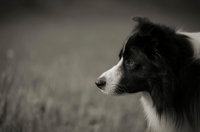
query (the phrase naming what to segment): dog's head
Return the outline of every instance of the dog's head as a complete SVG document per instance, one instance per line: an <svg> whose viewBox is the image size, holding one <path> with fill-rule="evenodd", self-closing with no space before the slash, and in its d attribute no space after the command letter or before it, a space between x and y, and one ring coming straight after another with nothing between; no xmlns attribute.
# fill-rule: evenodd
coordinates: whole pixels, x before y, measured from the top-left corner
<svg viewBox="0 0 200 132"><path fill-rule="evenodd" d="M119 54L119 61L117 65L113 67L109 70L105 72L97 79L96 84L105 94L118 95L125 93L134 93L142 91L146 91L152 94L158 94L163 93L163 96L167 95L168 92L173 92L174 78L175 74L178 70L186 58L190 58L193 54L192 48L190 46L187 42L185 36L178 34L172 29L166 26L152 23L149 19L140 17L136 17L132 19L138 23L134 29L131 35L123 46Z"/></svg>

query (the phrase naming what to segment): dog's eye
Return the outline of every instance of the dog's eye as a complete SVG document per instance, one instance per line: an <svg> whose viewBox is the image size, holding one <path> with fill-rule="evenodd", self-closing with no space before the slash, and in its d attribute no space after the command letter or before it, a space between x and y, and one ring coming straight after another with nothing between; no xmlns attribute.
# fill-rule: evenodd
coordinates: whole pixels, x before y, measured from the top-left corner
<svg viewBox="0 0 200 132"><path fill-rule="evenodd" d="M133 66L134 62L130 59L128 59L125 61L125 65L129 66Z"/></svg>

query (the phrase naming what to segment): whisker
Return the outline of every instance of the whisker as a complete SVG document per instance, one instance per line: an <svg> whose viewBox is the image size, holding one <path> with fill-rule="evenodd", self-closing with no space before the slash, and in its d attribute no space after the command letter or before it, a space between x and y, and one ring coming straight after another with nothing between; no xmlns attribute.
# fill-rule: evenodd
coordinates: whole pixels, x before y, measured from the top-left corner
<svg viewBox="0 0 200 132"><path fill-rule="evenodd" d="M129 91L127 87L121 84L115 83L116 84L112 84L109 90L111 92L115 87L116 92L120 94L125 93L123 92L128 92L129 94Z"/></svg>
<svg viewBox="0 0 200 132"><path fill-rule="evenodd" d="M129 92L128 88L125 86L121 84L119 84L117 83L116 85L121 88L124 88L122 89L126 92Z"/></svg>
<svg viewBox="0 0 200 132"><path fill-rule="evenodd" d="M117 88L116 87L116 91L121 94L123 93Z"/></svg>

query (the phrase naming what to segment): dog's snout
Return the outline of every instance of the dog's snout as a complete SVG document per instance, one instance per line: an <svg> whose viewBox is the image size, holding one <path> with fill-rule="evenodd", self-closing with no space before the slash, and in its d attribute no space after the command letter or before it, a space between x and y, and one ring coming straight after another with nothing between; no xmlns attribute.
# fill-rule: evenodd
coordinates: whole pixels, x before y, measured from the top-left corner
<svg viewBox="0 0 200 132"><path fill-rule="evenodd" d="M101 77L97 79L95 83L97 86L98 87L101 89L104 87L105 87L106 83L106 81L105 77Z"/></svg>

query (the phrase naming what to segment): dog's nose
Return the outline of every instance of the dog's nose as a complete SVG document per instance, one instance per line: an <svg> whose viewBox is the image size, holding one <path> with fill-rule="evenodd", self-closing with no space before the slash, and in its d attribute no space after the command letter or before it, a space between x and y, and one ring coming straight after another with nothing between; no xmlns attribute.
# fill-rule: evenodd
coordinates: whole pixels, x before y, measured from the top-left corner
<svg viewBox="0 0 200 132"><path fill-rule="evenodd" d="M104 87L105 87L106 83L106 81L105 77L101 77L97 79L95 83L97 86L98 87L101 89Z"/></svg>

